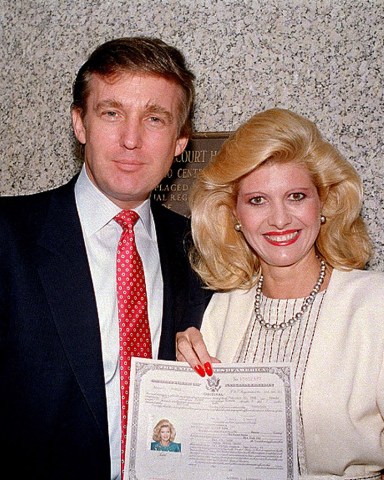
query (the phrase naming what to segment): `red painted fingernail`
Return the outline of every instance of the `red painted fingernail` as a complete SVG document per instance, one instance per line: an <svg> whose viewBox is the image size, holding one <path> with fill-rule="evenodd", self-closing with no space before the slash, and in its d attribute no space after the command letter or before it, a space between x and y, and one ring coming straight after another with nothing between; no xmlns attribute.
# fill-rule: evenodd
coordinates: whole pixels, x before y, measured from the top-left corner
<svg viewBox="0 0 384 480"><path fill-rule="evenodd" d="M206 376L205 375L205 372L202 366L200 365L196 365L194 368L195 371L202 377Z"/></svg>
<svg viewBox="0 0 384 480"><path fill-rule="evenodd" d="M205 372L206 372L208 376L212 376L213 372L212 366L211 363L207 362L204 364Z"/></svg>

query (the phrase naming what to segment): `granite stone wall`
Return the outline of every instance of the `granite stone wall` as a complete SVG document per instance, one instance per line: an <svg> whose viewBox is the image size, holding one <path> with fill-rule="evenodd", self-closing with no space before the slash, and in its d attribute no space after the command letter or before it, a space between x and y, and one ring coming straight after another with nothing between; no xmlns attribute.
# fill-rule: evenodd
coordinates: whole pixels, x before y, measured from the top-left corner
<svg viewBox="0 0 384 480"><path fill-rule="evenodd" d="M255 112L275 106L289 108L314 120L324 134L353 164L362 176L365 190L364 215L375 243L375 256L369 268L384 269L383 68L384 0L107 0L0 0L1 55L0 92L0 145L2 156L0 164L0 195L14 195L40 191L65 183L80 167L70 123L71 84L77 71L88 55L98 44L116 37L135 35L157 36L181 49L197 77L197 107L195 117L195 131L231 131Z"/></svg>

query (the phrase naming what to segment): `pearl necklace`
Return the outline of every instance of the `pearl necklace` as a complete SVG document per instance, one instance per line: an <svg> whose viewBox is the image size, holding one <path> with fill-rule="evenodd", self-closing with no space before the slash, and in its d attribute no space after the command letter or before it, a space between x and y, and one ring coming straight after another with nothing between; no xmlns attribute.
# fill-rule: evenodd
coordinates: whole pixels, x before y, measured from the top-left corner
<svg viewBox="0 0 384 480"><path fill-rule="evenodd" d="M321 259L320 264L320 272L319 277L317 281L310 294L305 298L302 306L299 312L296 313L293 317L286 321L282 322L278 324L271 324L265 321L261 313L260 309L261 299L261 295L262 287L264 279L262 275L260 277L256 289L255 301L254 306L254 310L256 315L256 319L260 324L262 326L268 329L279 330L285 329L286 327L291 326L302 318L304 314L308 309L310 305L314 302L316 295L319 291L325 277L326 265L325 261Z"/></svg>

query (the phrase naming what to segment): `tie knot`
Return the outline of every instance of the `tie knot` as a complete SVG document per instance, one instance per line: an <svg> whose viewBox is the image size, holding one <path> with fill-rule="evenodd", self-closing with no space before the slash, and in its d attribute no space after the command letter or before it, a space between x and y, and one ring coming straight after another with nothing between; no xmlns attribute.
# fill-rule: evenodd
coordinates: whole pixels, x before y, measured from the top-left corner
<svg viewBox="0 0 384 480"><path fill-rule="evenodd" d="M117 214L114 218L117 223L124 229L122 230L127 230L133 227L137 221L139 217L139 216L135 211L131 210L123 210Z"/></svg>

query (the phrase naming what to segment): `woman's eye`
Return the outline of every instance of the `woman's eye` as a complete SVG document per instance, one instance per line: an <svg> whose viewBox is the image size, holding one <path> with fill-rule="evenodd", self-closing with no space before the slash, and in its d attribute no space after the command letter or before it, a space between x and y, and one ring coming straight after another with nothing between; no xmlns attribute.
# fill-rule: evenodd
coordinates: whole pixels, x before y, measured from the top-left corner
<svg viewBox="0 0 384 480"><path fill-rule="evenodd" d="M294 201L298 201L302 200L307 196L303 193L299 192L295 192L289 195L290 199Z"/></svg>
<svg viewBox="0 0 384 480"><path fill-rule="evenodd" d="M255 196L257 197L253 197L250 199L250 203L254 205L261 205L266 202L265 201L264 197L260 196Z"/></svg>

